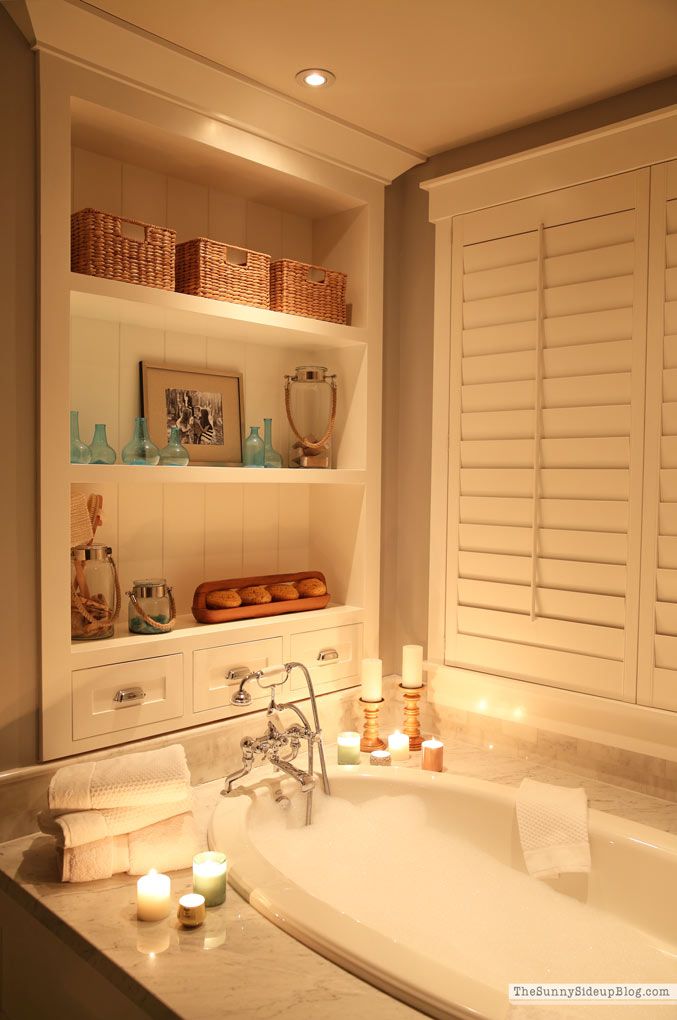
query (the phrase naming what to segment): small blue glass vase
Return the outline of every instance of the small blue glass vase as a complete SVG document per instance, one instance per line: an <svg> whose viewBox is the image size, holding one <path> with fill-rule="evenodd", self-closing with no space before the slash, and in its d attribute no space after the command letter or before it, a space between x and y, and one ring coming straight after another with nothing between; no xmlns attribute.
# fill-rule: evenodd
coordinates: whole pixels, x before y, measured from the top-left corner
<svg viewBox="0 0 677 1020"><path fill-rule="evenodd" d="M263 439L259 436L259 426L250 426L250 433L245 440L243 454L243 463L245 467L260 468L264 468L264 463L265 447Z"/></svg>
<svg viewBox="0 0 677 1020"><path fill-rule="evenodd" d="M108 443L105 424L95 424L93 437L90 445L91 459L91 463L96 464L114 464L116 460L116 452Z"/></svg>
<svg viewBox="0 0 677 1020"><path fill-rule="evenodd" d="M122 459L125 464L153 466L158 464L160 455L157 447L151 441L148 433L147 420L143 417L135 417L134 432L132 438L125 446L122 451Z"/></svg>
<svg viewBox="0 0 677 1020"><path fill-rule="evenodd" d="M159 460L161 466L187 466L189 463L189 454L187 448L181 443L181 433L179 427L171 426L168 444L160 451Z"/></svg>
<svg viewBox="0 0 677 1020"><path fill-rule="evenodd" d="M272 419L268 418L264 418L264 464L265 468L282 468L283 464L281 455L273 448L272 441Z"/></svg>
<svg viewBox="0 0 677 1020"><path fill-rule="evenodd" d="M80 439L79 428L79 412L70 410L70 463L77 464L87 464L91 462L92 458L92 454L90 448Z"/></svg>

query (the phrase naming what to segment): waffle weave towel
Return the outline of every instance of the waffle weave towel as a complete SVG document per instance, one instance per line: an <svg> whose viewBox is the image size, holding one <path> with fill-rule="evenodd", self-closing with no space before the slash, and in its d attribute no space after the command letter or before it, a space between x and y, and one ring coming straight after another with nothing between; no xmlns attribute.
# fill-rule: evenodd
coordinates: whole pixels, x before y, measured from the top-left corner
<svg viewBox="0 0 677 1020"><path fill-rule="evenodd" d="M531 876L539 878L550 878L566 872L590 872L591 863L587 816L588 812L587 797L584 788L570 788L541 783L524 778L517 794L517 817L521 844L527 869Z"/></svg>
<svg viewBox="0 0 677 1020"><path fill-rule="evenodd" d="M43 811L38 814L38 823L41 831L53 836L59 846L67 848L80 846L107 838L130 833L156 823L191 811L192 803L190 796L184 800L133 807L113 807L87 811L70 811L63 813L56 811Z"/></svg>
<svg viewBox="0 0 677 1020"><path fill-rule="evenodd" d="M156 750L140 752L100 761L80 763L63 767L52 778L49 789L49 808L56 812L99 809L113 807L135 807L186 800L190 793L190 776L183 747L178 744Z"/></svg>

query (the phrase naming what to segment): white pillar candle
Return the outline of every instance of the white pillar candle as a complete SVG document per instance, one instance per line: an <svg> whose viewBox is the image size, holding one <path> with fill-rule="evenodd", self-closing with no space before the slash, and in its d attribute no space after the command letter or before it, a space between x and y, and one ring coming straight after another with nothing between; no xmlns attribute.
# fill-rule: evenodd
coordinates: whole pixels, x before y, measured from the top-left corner
<svg viewBox="0 0 677 1020"><path fill-rule="evenodd" d="M224 903L226 892L227 860L225 854L217 851L208 851L197 855L193 859L193 891L204 896L207 908Z"/></svg>
<svg viewBox="0 0 677 1020"><path fill-rule="evenodd" d="M356 732L349 732L339 733L337 739L337 761L339 765L359 765L361 760L360 757L360 734Z"/></svg>
<svg viewBox="0 0 677 1020"><path fill-rule="evenodd" d="M382 661L379 659L363 659L361 667L361 696L363 701L370 702L380 702L382 699Z"/></svg>
<svg viewBox="0 0 677 1020"><path fill-rule="evenodd" d="M392 762L396 763L409 760L410 755L409 746L409 736L398 731L396 731L388 737L388 749L391 755Z"/></svg>
<svg viewBox="0 0 677 1020"><path fill-rule="evenodd" d="M169 876L159 873L152 868L148 874L138 879L137 884L137 918L142 921L156 921L164 919L169 915L170 907L171 882Z"/></svg>
<svg viewBox="0 0 677 1020"><path fill-rule="evenodd" d="M422 742L422 769L429 771L439 772L443 772L443 761L444 743L434 738Z"/></svg>
<svg viewBox="0 0 677 1020"><path fill-rule="evenodd" d="M422 687L423 683L422 666L423 660L423 648L419 645L404 645L402 652L402 686L405 688L413 689Z"/></svg>

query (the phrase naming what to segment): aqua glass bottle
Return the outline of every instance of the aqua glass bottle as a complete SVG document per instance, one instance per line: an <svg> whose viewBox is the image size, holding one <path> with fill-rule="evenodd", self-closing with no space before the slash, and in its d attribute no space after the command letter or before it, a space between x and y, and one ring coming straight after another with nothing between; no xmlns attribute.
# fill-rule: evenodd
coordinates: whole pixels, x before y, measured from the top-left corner
<svg viewBox="0 0 677 1020"><path fill-rule="evenodd" d="M77 464L87 464L91 462L92 456L90 448L80 439L79 428L79 412L70 410L70 463Z"/></svg>
<svg viewBox="0 0 677 1020"><path fill-rule="evenodd" d="M264 418L264 466L267 468L282 468L283 464L281 455L273 448L272 441L272 419L268 418Z"/></svg>
<svg viewBox="0 0 677 1020"><path fill-rule="evenodd" d="M259 436L259 426L250 426L250 433L245 440L244 444L243 463L245 467L260 468L264 468L264 460L265 448L263 439Z"/></svg>
<svg viewBox="0 0 677 1020"><path fill-rule="evenodd" d="M116 460L116 452L108 443L105 424L95 424L93 437L89 447L91 454L91 463L96 464L114 464Z"/></svg>
<svg viewBox="0 0 677 1020"><path fill-rule="evenodd" d="M180 429L175 426L171 426L168 444L160 452L160 465L165 466L187 466L189 463L189 454L186 446L182 444Z"/></svg>
<svg viewBox="0 0 677 1020"><path fill-rule="evenodd" d="M135 417L134 432L132 438L125 446L122 451L122 459L125 464L153 466L158 464L160 455L157 447L151 441L148 433L147 420L143 417Z"/></svg>

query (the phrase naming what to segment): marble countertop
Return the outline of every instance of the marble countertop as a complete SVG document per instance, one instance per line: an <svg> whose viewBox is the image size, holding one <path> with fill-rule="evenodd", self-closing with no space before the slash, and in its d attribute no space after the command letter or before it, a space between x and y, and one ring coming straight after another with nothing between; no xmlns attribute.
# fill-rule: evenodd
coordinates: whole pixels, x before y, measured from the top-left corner
<svg viewBox="0 0 677 1020"><path fill-rule="evenodd" d="M69 886L58 883L52 838L38 834L0 845L0 887L153 1018L192 1020L250 1020L310 1016L317 1020L337 1020L347 1013L379 1020L406 1020L422 1014L393 999L314 953L266 920L229 887L225 905L209 910L206 925L193 931L181 930L174 919L154 925L138 924L135 915L135 879L125 875L86 885ZM677 804L572 775L541 763L476 748L457 740L445 741L447 770L515 786L526 776L561 785L585 786L592 807L677 833ZM195 788L195 813L203 834L222 785L221 780ZM189 870L172 874L173 900L192 887Z"/></svg>

